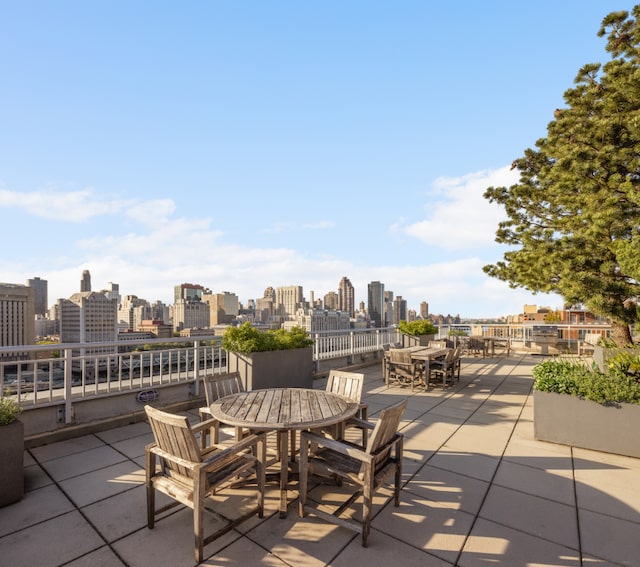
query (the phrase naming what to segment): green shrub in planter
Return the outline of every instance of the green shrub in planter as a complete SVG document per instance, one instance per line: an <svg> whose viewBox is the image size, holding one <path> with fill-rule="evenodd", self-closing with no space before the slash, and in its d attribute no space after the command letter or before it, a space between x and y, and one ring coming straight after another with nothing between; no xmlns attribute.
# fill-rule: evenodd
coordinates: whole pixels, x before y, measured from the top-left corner
<svg viewBox="0 0 640 567"><path fill-rule="evenodd" d="M403 320L399 322L398 328L402 333L413 336L430 335L434 335L438 333L438 328L429 321L427 320L416 320L409 322Z"/></svg>
<svg viewBox="0 0 640 567"><path fill-rule="evenodd" d="M628 368L621 362L611 367L608 373L603 373L594 365L589 366L583 362L559 359L553 359L541 363L533 367L534 389L539 391L565 394L593 401L600 404L613 405L620 403L640 404L640 383L634 374L628 372Z"/></svg>
<svg viewBox="0 0 640 567"><path fill-rule="evenodd" d="M22 407L13 400L9 398L2 397L0 400L0 426L4 425L8 425L15 421L18 417L18 416L22 411Z"/></svg>
<svg viewBox="0 0 640 567"><path fill-rule="evenodd" d="M313 345L313 341L302 327L295 327L288 331L283 329L262 331L252 326L248 321L237 327L229 327L225 332L222 339L222 347L227 351L245 354L256 352L261 352L302 348Z"/></svg>

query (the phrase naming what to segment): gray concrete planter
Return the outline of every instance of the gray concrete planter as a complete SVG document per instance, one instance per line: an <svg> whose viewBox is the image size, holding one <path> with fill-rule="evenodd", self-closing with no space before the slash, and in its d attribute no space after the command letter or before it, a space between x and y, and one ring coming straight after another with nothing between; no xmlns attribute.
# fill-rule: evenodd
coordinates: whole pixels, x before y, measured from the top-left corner
<svg viewBox="0 0 640 567"><path fill-rule="evenodd" d="M231 372L238 371L245 387L248 390L271 388L290 387L313 388L313 355L312 347L305 348L273 351L259 352L244 354L232 352L227 353L228 370Z"/></svg>
<svg viewBox="0 0 640 567"><path fill-rule="evenodd" d="M24 425L19 419L10 424L0 426L0 507L12 504L22 499L24 492Z"/></svg>
<svg viewBox="0 0 640 567"><path fill-rule="evenodd" d="M640 444L638 440L638 431L640 431L640 405L623 403L607 406L572 396L534 390L534 435L536 439L578 447L639 458L640 454Z"/></svg>
<svg viewBox="0 0 640 567"><path fill-rule="evenodd" d="M604 373L608 372L608 360L616 357L620 353L626 353L632 356L636 356L640 355L640 347L604 347L600 345L595 345L594 348L593 359L600 371Z"/></svg>
<svg viewBox="0 0 640 567"><path fill-rule="evenodd" d="M429 341L435 340L435 334L425 335L412 335L402 334L402 347L423 346L428 346Z"/></svg>

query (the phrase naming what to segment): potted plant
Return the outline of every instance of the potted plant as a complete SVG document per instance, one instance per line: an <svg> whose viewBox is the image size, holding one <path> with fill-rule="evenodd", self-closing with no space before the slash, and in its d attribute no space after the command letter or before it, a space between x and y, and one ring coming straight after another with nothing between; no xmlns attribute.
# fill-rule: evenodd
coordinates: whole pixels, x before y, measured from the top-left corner
<svg viewBox="0 0 640 567"><path fill-rule="evenodd" d="M313 341L302 327L295 327L290 330L279 329L263 331L255 328L246 322L237 327L229 327L223 335L222 346L227 352L227 365L230 372L238 371L247 390L280 387L294 387L311 388L313 384L313 358L312 347Z"/></svg>
<svg viewBox="0 0 640 567"><path fill-rule="evenodd" d="M8 505L18 501L24 496L24 424L17 418L22 411L21 406L11 398L5 397L0 397L0 507Z"/></svg>
<svg viewBox="0 0 640 567"><path fill-rule="evenodd" d="M399 331L403 334L403 346L427 346L429 341L433 340L438 332L437 327L432 324L429 320L424 319L420 319L408 322L404 320L401 320L398 326Z"/></svg>
<svg viewBox="0 0 640 567"><path fill-rule="evenodd" d="M574 360L552 359L536 365L533 370L534 384L534 434L536 439L640 458L640 446L637 439L637 433L640 428L640 357L622 353L611 361L605 373L601 372L597 365Z"/></svg>

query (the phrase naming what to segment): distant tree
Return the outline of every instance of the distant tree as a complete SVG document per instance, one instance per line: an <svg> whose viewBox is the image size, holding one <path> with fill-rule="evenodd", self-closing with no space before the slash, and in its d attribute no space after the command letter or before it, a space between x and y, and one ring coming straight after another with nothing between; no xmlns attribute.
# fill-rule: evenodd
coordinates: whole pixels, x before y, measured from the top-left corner
<svg viewBox="0 0 640 567"><path fill-rule="evenodd" d="M612 319L613 338L618 345L631 343L630 326L638 321L637 299L640 276L640 23L640 5L635 5L631 17L627 11L609 13L603 20L597 36L607 35L607 49L612 59L605 64L587 64L581 68L574 82L575 86L564 93L565 108L556 110L553 121L548 124L547 137L537 141L535 150L527 149L522 157L514 161L512 167L519 169L520 181L510 187L489 187L483 197L504 207L509 220L499 223L495 241L517 247L504 253L504 260L483 268L487 274L531 291L560 293L568 304L582 303L593 312Z"/></svg>

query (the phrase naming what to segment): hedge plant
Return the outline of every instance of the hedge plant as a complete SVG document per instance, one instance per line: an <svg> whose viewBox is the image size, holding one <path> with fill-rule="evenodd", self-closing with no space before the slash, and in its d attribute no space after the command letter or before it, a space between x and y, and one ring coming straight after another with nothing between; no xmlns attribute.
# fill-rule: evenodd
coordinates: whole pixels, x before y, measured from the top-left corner
<svg viewBox="0 0 640 567"><path fill-rule="evenodd" d="M304 348L312 345L313 341L309 336L306 330L300 327L294 327L290 330L280 329L263 331L252 326L248 321L239 326L227 328L222 338L222 346L225 350L245 354L249 354L253 352L258 352Z"/></svg>
<svg viewBox="0 0 640 567"><path fill-rule="evenodd" d="M5 425L9 425L17 419L19 414L23 411L23 408L16 402L12 399L5 397L0 397L0 426Z"/></svg>
<svg viewBox="0 0 640 567"><path fill-rule="evenodd" d="M404 320L400 321L398 328L402 333L413 336L428 335L434 335L438 333L438 329L429 320L419 319L408 322Z"/></svg>
<svg viewBox="0 0 640 567"><path fill-rule="evenodd" d="M617 364L611 364L607 373L603 373L593 364L589 366L585 362L563 359L550 359L535 366L532 372L534 380L534 389L540 391L571 395L606 405L621 403L627 403L640 404L640 382L635 371L629 372L629 368L619 359Z"/></svg>

